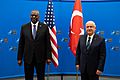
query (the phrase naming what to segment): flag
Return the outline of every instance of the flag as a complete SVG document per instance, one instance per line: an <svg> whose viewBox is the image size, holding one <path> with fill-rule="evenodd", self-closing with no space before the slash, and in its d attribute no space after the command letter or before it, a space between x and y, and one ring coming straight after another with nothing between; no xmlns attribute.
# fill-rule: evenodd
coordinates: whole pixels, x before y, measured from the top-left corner
<svg viewBox="0 0 120 80"><path fill-rule="evenodd" d="M48 2L47 9L45 14L45 18L44 21L48 26L49 27L50 39L52 50L51 49L52 57L52 61L55 67L57 67L59 63L58 62L58 47L57 43L56 32L55 19L53 8L53 4L52 0L49 0Z"/></svg>
<svg viewBox="0 0 120 80"><path fill-rule="evenodd" d="M74 55L75 57L76 55L76 50L78 43L78 41L80 37L80 35L83 35L84 34L83 21L83 16L82 11L81 0L76 0L74 4L74 6L72 14L70 26L69 33L69 39L70 37L69 45L70 49Z"/></svg>

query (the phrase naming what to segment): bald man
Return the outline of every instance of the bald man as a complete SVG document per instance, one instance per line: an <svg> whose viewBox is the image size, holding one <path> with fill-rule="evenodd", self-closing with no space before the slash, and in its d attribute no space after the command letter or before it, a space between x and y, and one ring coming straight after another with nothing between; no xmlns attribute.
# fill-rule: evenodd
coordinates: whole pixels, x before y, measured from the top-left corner
<svg viewBox="0 0 120 80"><path fill-rule="evenodd" d="M21 30L19 42L18 49L18 53L17 57L18 63L20 66L24 60L24 68L25 76L25 80L33 80L34 72L34 67L36 70L37 80L44 80L45 68L45 64L46 62L49 63L51 62L51 50L50 37L49 30L47 26L48 25L46 25L39 21L39 11L37 10L32 10L30 15L31 21L29 23L22 25Z"/></svg>
<svg viewBox="0 0 120 80"><path fill-rule="evenodd" d="M79 40L76 52L76 68L79 69L80 69L81 75L81 80L99 80L99 75L103 72L104 68L105 61L106 55L106 48L105 39L102 37L101 37L95 33L96 29L96 25L94 21L88 21L85 26L86 26L86 34L82 35Z"/></svg>

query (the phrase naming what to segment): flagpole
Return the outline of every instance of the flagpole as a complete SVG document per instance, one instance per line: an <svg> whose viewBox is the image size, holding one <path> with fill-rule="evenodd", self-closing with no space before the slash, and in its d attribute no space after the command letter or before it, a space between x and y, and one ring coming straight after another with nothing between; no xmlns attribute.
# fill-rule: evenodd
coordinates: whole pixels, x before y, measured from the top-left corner
<svg viewBox="0 0 120 80"><path fill-rule="evenodd" d="M78 69L76 69L76 80L78 80Z"/></svg>
<svg viewBox="0 0 120 80"><path fill-rule="evenodd" d="M79 66L77 65L76 65L76 80L78 80L79 75L78 77Z"/></svg>
<svg viewBox="0 0 120 80"><path fill-rule="evenodd" d="M49 77L50 73L49 75L50 71L50 64L47 64L47 80L49 80Z"/></svg>

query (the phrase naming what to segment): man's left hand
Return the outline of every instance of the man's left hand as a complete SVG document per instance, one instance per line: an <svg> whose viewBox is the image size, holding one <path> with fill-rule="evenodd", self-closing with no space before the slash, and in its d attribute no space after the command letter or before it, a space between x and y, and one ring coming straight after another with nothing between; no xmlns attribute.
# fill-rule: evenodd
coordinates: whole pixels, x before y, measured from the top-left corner
<svg viewBox="0 0 120 80"><path fill-rule="evenodd" d="M99 70L97 70L96 73L98 75L102 74L103 73Z"/></svg>
<svg viewBox="0 0 120 80"><path fill-rule="evenodd" d="M47 64L50 64L51 62L51 60L49 59L47 59Z"/></svg>

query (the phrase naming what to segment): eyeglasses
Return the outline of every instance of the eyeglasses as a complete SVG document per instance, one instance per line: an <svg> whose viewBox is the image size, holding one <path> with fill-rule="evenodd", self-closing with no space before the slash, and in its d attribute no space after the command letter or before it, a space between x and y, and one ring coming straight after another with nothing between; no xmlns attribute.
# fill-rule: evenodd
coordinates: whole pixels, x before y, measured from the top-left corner
<svg viewBox="0 0 120 80"><path fill-rule="evenodd" d="M39 15L32 14L31 17L37 17Z"/></svg>

